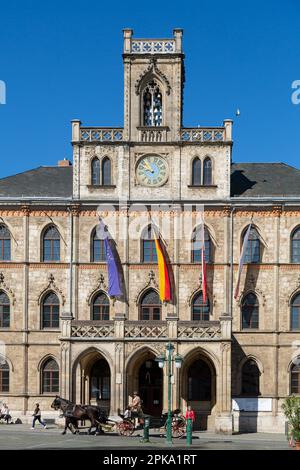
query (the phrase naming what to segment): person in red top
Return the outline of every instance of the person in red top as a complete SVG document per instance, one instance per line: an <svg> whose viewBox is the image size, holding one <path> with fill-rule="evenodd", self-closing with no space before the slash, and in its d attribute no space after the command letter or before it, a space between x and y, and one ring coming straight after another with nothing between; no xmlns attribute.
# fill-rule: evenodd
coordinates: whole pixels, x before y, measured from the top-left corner
<svg viewBox="0 0 300 470"><path fill-rule="evenodd" d="M193 424L195 421L195 413L192 409L190 405L187 408L186 414L185 415L185 419L189 419L188 418L192 419Z"/></svg>

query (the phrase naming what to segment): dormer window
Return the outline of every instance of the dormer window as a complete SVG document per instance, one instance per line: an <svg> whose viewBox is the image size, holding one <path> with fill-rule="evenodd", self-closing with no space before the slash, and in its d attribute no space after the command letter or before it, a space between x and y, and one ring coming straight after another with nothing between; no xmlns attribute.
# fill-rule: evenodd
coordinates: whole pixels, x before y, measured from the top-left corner
<svg viewBox="0 0 300 470"><path fill-rule="evenodd" d="M162 126L162 94L158 85L155 80L152 80L146 87L143 94L143 122L144 126L151 126L155 127Z"/></svg>

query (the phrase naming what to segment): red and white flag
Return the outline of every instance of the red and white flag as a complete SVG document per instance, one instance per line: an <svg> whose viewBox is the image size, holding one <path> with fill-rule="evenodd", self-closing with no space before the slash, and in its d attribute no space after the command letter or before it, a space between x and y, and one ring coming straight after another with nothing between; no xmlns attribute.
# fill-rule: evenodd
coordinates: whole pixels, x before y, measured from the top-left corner
<svg viewBox="0 0 300 470"><path fill-rule="evenodd" d="M242 249L239 261L238 279L234 294L234 298L237 299L239 292L241 277L247 249L249 236L250 235L251 227L251 223L250 223L244 237Z"/></svg>

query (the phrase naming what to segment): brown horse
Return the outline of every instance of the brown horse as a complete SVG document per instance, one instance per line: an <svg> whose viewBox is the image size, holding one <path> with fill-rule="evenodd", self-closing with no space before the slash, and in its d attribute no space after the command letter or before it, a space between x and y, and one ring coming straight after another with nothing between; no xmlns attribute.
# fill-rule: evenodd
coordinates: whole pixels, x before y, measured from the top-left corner
<svg viewBox="0 0 300 470"><path fill-rule="evenodd" d="M86 405L77 405L70 401L62 398L57 395L51 405L52 408L57 410L59 409L62 411L65 418L65 426L64 430L62 434L66 434L67 428L74 434L79 434L78 421L84 420L88 420L92 423L88 430L88 434L90 434L93 427L96 429L95 434L99 434L104 431L100 428L99 429L99 424L107 422L107 416L105 412L100 408L96 406ZM75 432L72 431L71 425L75 428Z"/></svg>

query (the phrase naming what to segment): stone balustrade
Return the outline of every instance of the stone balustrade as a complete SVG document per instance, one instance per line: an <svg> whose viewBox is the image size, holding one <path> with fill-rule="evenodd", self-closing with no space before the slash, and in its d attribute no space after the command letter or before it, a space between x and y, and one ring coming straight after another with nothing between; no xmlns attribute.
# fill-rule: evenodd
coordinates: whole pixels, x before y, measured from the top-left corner
<svg viewBox="0 0 300 470"><path fill-rule="evenodd" d="M180 134L180 140L183 142L189 142L193 143L202 142L202 143L209 142L222 142L227 140L224 127L210 128L202 128L189 128L181 129Z"/></svg>
<svg viewBox="0 0 300 470"><path fill-rule="evenodd" d="M124 140L123 132L123 128L94 128L80 127L80 141L85 142L120 142Z"/></svg>
<svg viewBox="0 0 300 470"><path fill-rule="evenodd" d="M62 332L64 339L85 341L86 340L122 340L126 341L135 340L141 340L145 341L154 339L168 341L168 340L177 341L214 341L227 340L231 338L231 317L227 315L223 315L219 321L204 322L184 321L179 321L175 318L168 319L165 321L150 322L142 321L127 321L123 318L118 318L113 321L68 321L65 326L62 319Z"/></svg>

